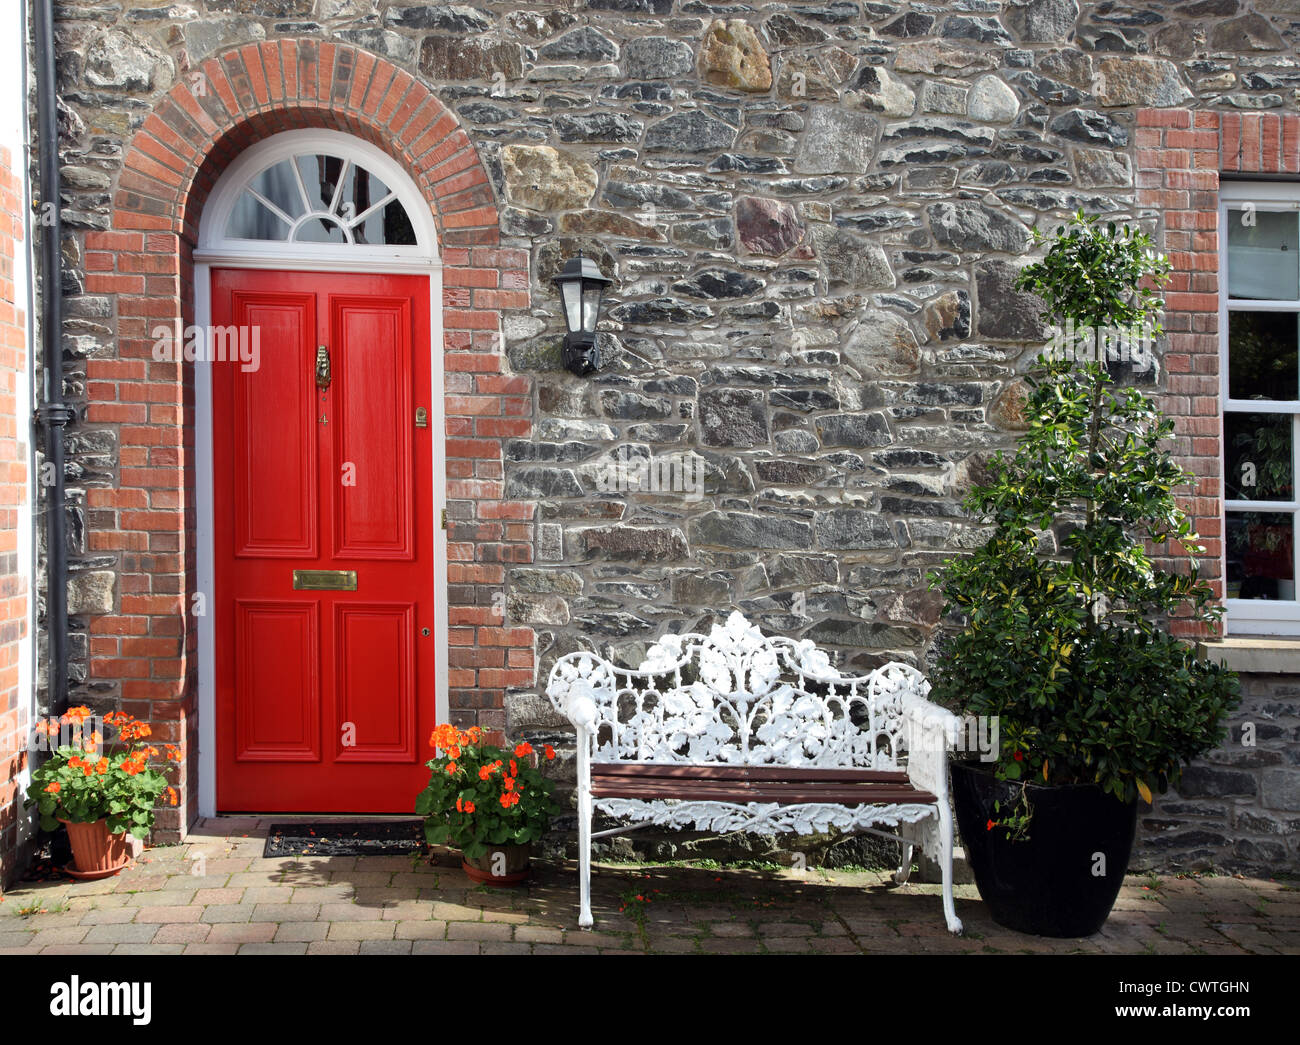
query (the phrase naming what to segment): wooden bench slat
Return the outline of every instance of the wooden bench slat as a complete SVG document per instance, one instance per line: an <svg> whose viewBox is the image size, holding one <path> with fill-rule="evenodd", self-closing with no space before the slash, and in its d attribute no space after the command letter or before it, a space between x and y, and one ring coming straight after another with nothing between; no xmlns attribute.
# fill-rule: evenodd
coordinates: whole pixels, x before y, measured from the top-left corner
<svg viewBox="0 0 1300 1045"><path fill-rule="evenodd" d="M803 792L783 789L755 790L704 789L697 786L687 786L669 793L657 787L626 784L602 788L593 788L593 795L598 798L624 798L651 801L670 799L693 801L712 801L743 804L751 802L789 805L827 803L847 806L889 804L910 804L933 805L936 797L926 792L898 790L835 792L820 790Z"/></svg>
<svg viewBox="0 0 1300 1045"><path fill-rule="evenodd" d="M592 763L592 774L612 777L630 777L640 779L686 779L800 781L905 783L908 779L906 771L888 771L844 769L787 768L779 766L738 766L658 763L628 761Z"/></svg>
<svg viewBox="0 0 1300 1045"><path fill-rule="evenodd" d="M765 781L756 783L742 780L673 779L655 778L639 780L627 775L606 776L593 771L592 783L593 795L597 797L635 798L644 800L671 799L732 802L774 802L778 804L801 804L821 802L848 805L892 803L913 804L935 804L934 794L917 790L908 784L889 781L838 785L818 784L812 786L800 781Z"/></svg>

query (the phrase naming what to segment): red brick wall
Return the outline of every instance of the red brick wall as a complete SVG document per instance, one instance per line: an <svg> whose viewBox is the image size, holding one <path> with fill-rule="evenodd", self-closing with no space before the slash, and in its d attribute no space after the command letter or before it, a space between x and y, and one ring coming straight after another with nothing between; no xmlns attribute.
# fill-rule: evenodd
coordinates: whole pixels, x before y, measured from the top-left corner
<svg viewBox="0 0 1300 1045"><path fill-rule="evenodd" d="M17 862L17 825L23 798L16 779L26 766L30 721L30 694L19 690L19 654L28 637L28 595L25 566L18 559L18 519L27 506L27 432L18 430L17 407L20 396L26 395L27 347L24 302L17 300L14 265L22 263L23 218L20 187L8 148L0 148L0 889L8 882Z"/></svg>
<svg viewBox="0 0 1300 1045"><path fill-rule="evenodd" d="M1183 467L1197 476L1195 490L1183 501L1206 548L1201 571L1222 599L1222 523L1219 292L1219 183L1221 174L1250 173L1293 175L1300 172L1300 115L1193 111L1185 109L1149 109L1138 112L1137 155L1139 205L1158 212L1164 248L1173 263L1172 281L1167 288L1164 324L1169 336L1165 361L1167 393L1161 406L1175 421L1175 453ZM1188 636L1204 635L1204 631L1182 621L1175 631Z"/></svg>
<svg viewBox="0 0 1300 1045"><path fill-rule="evenodd" d="M533 630L505 627L493 608L501 605L507 566L532 560L534 505L504 500L503 439L528 433L531 422L531 381L501 373L500 310L528 306L528 253L499 246L499 219L488 175L458 121L425 86L381 59L347 46L301 39L242 46L201 64L205 91L196 96L191 74L158 103L130 144L115 195L111 230L86 234L87 292L115 299L117 358L89 360L87 423L116 427L120 442L120 485L88 492L89 549L120 556L117 611L91 621L91 681L112 684L122 708L153 724L155 737L182 746L180 810L161 810L157 823L164 837L184 827L197 812L197 632L188 610L195 589L193 386L188 365L153 360L150 330L158 323L193 320L192 253L204 200L227 163L251 143L294 126L347 131L384 149L410 171L437 219L443 264L451 719L502 731L506 686L532 683Z"/></svg>
<svg viewBox="0 0 1300 1045"><path fill-rule="evenodd" d="M1163 234L1162 245L1174 268L1164 294L1166 309L1163 323L1169 339L1164 360L1166 393L1160 405L1175 423L1174 451L1179 463L1196 477L1195 489L1181 500L1206 548L1200 575L1211 582L1218 597L1222 598L1221 557L1221 415L1219 402L1218 257L1219 113L1174 109L1148 110L1138 112L1136 167L1140 205L1158 212ZM1184 620L1175 624L1176 634L1203 636L1204 630Z"/></svg>

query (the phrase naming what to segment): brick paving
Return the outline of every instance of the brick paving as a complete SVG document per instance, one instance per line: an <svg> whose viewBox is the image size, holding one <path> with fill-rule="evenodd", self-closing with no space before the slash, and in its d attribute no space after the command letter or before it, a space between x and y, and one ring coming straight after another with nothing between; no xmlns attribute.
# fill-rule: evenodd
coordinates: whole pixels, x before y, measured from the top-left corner
<svg viewBox="0 0 1300 1045"><path fill-rule="evenodd" d="M527 888L503 890L475 886L460 869L457 855L358 857L261 857L269 819L221 818L202 822L184 845L152 849L119 876L96 882L21 882L0 901L0 954L159 953L191 954L800 953L1300 953L1300 888L1284 882L1226 876L1127 878L1110 920L1099 935L1079 940L1053 940L1017 934L993 924L972 885L957 886L957 906L967 933L958 939L945 932L937 885L893 886L882 873L709 870L678 866L598 865L593 881L594 932L576 928L577 879L574 864L539 863Z"/></svg>

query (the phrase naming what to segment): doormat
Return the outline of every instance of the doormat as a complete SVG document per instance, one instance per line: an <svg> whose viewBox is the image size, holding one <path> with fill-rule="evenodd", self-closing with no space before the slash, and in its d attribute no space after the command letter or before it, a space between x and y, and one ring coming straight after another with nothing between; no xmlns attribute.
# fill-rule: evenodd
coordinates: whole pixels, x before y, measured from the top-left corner
<svg viewBox="0 0 1300 1045"><path fill-rule="evenodd" d="M263 857L308 856L360 856L397 855L420 852L426 847L422 821L343 821L276 823L270 826Z"/></svg>

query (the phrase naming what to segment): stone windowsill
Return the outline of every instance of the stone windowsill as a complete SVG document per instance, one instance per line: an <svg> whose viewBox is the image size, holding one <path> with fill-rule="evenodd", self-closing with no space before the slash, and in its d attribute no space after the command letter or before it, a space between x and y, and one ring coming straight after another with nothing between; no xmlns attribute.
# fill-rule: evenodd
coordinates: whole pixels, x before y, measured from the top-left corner
<svg viewBox="0 0 1300 1045"><path fill-rule="evenodd" d="M1252 636L1232 636L1216 641L1204 641L1196 643L1199 656L1223 661L1228 668L1245 673L1267 674L1300 675L1300 637Z"/></svg>

